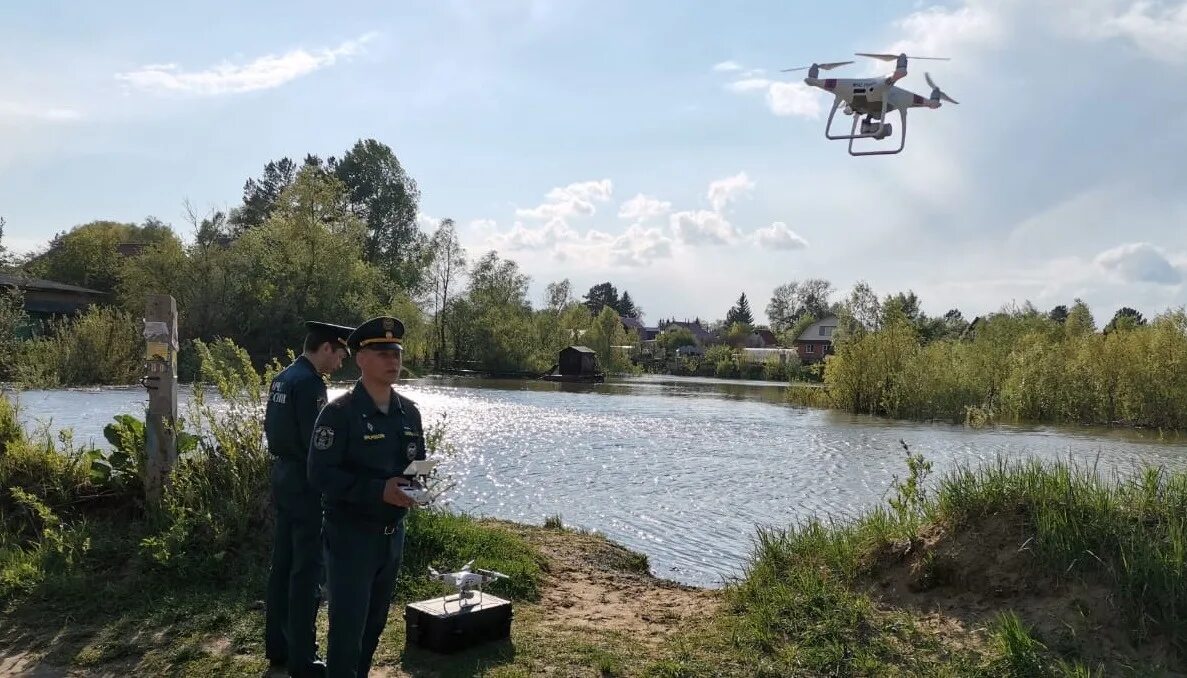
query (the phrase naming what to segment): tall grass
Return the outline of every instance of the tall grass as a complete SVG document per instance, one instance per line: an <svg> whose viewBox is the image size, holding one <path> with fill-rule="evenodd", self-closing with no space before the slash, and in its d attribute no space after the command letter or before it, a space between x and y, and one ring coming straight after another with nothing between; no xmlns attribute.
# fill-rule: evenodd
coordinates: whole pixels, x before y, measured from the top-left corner
<svg viewBox="0 0 1187 678"><path fill-rule="evenodd" d="M39 336L21 341L4 342L0 336L0 348L5 348L8 353L0 362L0 376L32 387L53 388L62 386L124 384L135 383L141 372L144 350L138 320L129 312L105 306L92 306L79 315L60 318L47 322Z"/></svg>
<svg viewBox="0 0 1187 678"><path fill-rule="evenodd" d="M824 374L828 404L848 411L916 419L935 419L960 422L989 413L999 419L1102 425L1119 425L1174 430L1187 428L1187 311L1168 311L1145 325L1102 332L1083 331L1034 314L996 314L978 325L970 339L947 339L924 344L911 324L899 320L880 330L838 340L835 354L827 359ZM789 394L793 401L801 394Z"/></svg>
<svg viewBox="0 0 1187 678"><path fill-rule="evenodd" d="M877 609L862 591L862 583L883 567L886 554L919 543L918 536L924 526L939 525L953 535L989 519L1019 521L1027 545L1038 557L1027 575L1052 585L1084 581L1104 587L1115 600L1120 615L1137 644L1159 634L1180 654L1175 660L1180 666L1187 657L1187 476L1155 469L1110 478L1064 463L1000 463L976 470L962 468L945 476L929 491L924 481L931 468L925 460L908 452L908 474L894 484L895 497L852 521L838 522L814 518L785 529L761 529L743 577L725 588L730 613L727 635L732 651L762 656L773 672L791 676L804 672L856 675L889 674L976 675L1094 675L1076 656L1059 656L1034 638L1017 615L1007 608L991 627L988 651L946 646L942 639L921 629L916 619L904 613Z"/></svg>
<svg viewBox="0 0 1187 678"><path fill-rule="evenodd" d="M1010 466L1002 462L975 470L962 469L943 481L931 509L936 519L957 529L1000 513L1020 515L1033 539L1029 547L1041 558L1047 571L1061 579L1084 577L1104 584L1118 595L1121 610L1141 639L1156 631L1174 639L1180 650L1187 651L1187 558L1187 474L1152 468L1106 480L1091 468L1062 463L1048 466L1034 460Z"/></svg>

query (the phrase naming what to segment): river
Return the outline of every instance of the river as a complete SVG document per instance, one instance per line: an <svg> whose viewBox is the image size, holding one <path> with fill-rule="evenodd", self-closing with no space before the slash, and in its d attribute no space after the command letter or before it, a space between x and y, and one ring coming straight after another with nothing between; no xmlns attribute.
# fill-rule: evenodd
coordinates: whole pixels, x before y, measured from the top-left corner
<svg viewBox="0 0 1187 678"><path fill-rule="evenodd" d="M906 471L900 439L932 461L937 476L959 464L993 463L997 457L1075 460L1105 470L1129 471L1144 463L1187 469L1187 439L1149 432L1042 426L999 426L979 430L945 424L902 422L783 404L781 384L647 375L590 385L425 377L400 383L400 390L419 403L427 425L447 413L449 439L457 451L440 466L459 483L448 495L454 510L536 524L558 514L566 525L594 530L647 555L655 575L710 588L741 574L757 525L785 526L812 515L844 517L883 501L894 476ZM106 446L101 429L116 413L143 414L145 390L135 387L21 392L21 418L28 427L72 428L75 442ZM346 386L331 388L331 398Z"/></svg>

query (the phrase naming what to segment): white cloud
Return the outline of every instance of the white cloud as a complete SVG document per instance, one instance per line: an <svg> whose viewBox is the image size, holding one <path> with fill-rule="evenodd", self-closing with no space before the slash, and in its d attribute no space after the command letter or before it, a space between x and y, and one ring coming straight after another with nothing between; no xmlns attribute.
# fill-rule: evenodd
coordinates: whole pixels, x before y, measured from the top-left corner
<svg viewBox="0 0 1187 678"><path fill-rule="evenodd" d="M489 241L498 248L510 250L546 250L554 248L558 245L576 239L579 235L561 219L554 219L537 228L526 227L522 222L515 222L511 230L505 233L496 233L490 236Z"/></svg>
<svg viewBox="0 0 1187 678"><path fill-rule="evenodd" d="M1114 275L1122 282L1145 282L1166 285L1176 285L1182 282L1183 278L1182 272L1173 266L1161 250L1146 242L1124 244L1100 253L1094 260L1097 266Z"/></svg>
<svg viewBox="0 0 1187 678"><path fill-rule="evenodd" d="M726 89L734 93L745 94L756 92L763 92L765 102L769 110L776 116L796 116L808 118L818 118L821 113L820 94L801 82L789 82L773 80L764 77L761 68L735 74L735 79L725 85Z"/></svg>
<svg viewBox="0 0 1187 678"><path fill-rule="evenodd" d="M371 33L346 41L337 47L315 50L295 49L280 55L271 54L257 58L246 64L237 65L226 61L203 71L185 71L173 63L148 65L133 71L115 74L116 79L142 90L203 96L214 96L249 92L274 88L334 64L343 58L352 56L361 52L365 43L371 40L375 34Z"/></svg>
<svg viewBox="0 0 1187 678"><path fill-rule="evenodd" d="M1103 37L1119 36L1130 39L1136 47L1154 59L1175 63L1187 62L1187 3L1179 4L1154 3L1142 0L1132 4L1123 13L1108 17L1095 25L1097 33Z"/></svg>
<svg viewBox="0 0 1187 678"><path fill-rule="evenodd" d="M648 196L641 193L622 204L618 213L618 217L623 219L640 222L667 214L671 211L671 202L662 201L652 196Z"/></svg>
<svg viewBox="0 0 1187 678"><path fill-rule="evenodd" d="M739 238L739 234L736 228L731 224L719 213L702 210L678 212L670 216L670 225L673 233L679 241L689 245L698 245L702 244L719 245L731 244Z"/></svg>
<svg viewBox="0 0 1187 678"><path fill-rule="evenodd" d="M623 266L634 267L647 266L658 259L671 258L673 241L656 228L644 228L636 224L630 227L621 235L613 239L609 245L609 252L612 263Z"/></svg>
<svg viewBox="0 0 1187 678"><path fill-rule="evenodd" d="M750 91L767 89L773 84L771 80L764 78L755 78L753 77L736 80L726 85L727 89L734 92L741 93Z"/></svg>
<svg viewBox="0 0 1187 678"><path fill-rule="evenodd" d="M710 183L707 194L715 212L721 212L727 204L735 200L740 196L748 193L754 188L755 184L743 171L736 175L716 180Z"/></svg>
<svg viewBox="0 0 1187 678"><path fill-rule="evenodd" d="M595 203L608 201L612 195L613 188L610 178L594 181L576 182L563 187L554 188L546 196L547 202L533 208L516 209L516 216L539 219L563 219L575 216L588 216L596 213Z"/></svg>
<svg viewBox="0 0 1187 678"><path fill-rule="evenodd" d="M67 122L79 120L83 117L82 112L70 108L25 104L9 101L0 101L0 120L8 119L23 120L36 120L50 122Z"/></svg>
<svg viewBox="0 0 1187 678"><path fill-rule="evenodd" d="M815 119L821 116L821 106L819 96L803 83L773 82L767 90L766 101L771 112L778 116L796 116Z"/></svg>
<svg viewBox="0 0 1187 678"><path fill-rule="evenodd" d="M782 222L773 222L769 228L758 229L753 236L756 243L764 247L783 250L803 249L808 246L807 241Z"/></svg>
<svg viewBox="0 0 1187 678"><path fill-rule="evenodd" d="M711 69L715 72L730 72L742 70L742 66L731 60L716 63Z"/></svg>

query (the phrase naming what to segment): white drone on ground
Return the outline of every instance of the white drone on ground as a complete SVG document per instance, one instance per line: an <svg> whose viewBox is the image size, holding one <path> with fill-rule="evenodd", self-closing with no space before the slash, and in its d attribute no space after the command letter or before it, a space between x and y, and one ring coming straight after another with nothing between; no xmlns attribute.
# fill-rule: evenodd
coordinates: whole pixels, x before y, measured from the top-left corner
<svg viewBox="0 0 1187 678"><path fill-rule="evenodd" d="M441 573L431 567L429 568L430 580L440 581L457 589L457 600L460 608L467 608L481 603L482 585L501 579L509 579L508 575L491 570L481 569L470 570L475 560L470 560L459 571L448 573ZM478 600L474 602L467 602L472 598L474 589L478 594ZM447 602L448 597L442 601Z"/></svg>
<svg viewBox="0 0 1187 678"><path fill-rule="evenodd" d="M958 103L942 91L925 72L925 79L932 88L931 96L927 98L896 86L896 82L907 76L907 59L949 60L945 57L910 57L905 54L885 54L857 53L855 55L896 62L895 71L890 76L882 78L819 78L819 71L854 63L850 61L826 63L782 70L788 72L808 69L808 76L803 81L808 85L822 89L834 95L835 99L826 124L826 138L833 140L849 140L849 154L854 156L896 154L902 151L905 145L907 109L916 107L939 108L942 101ZM854 140L865 138L881 140L892 134L892 125L883 119L891 111L899 111L902 129L898 148L894 150L854 151ZM843 114L853 116L853 123L849 134L832 135L831 126L835 112L844 103Z"/></svg>

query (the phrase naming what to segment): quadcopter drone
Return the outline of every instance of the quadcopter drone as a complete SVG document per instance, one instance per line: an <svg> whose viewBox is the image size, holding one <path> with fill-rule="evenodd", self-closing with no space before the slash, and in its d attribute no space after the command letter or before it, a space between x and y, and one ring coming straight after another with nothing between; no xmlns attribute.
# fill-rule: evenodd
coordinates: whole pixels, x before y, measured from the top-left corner
<svg viewBox="0 0 1187 678"><path fill-rule="evenodd" d="M450 573L441 573L431 567L429 568L430 580L441 581L457 589L457 600L460 608L464 609L481 603L482 586L498 579L510 579L507 575L495 571L483 569L470 570L475 560L470 560L458 571ZM476 588L479 600L468 602ZM442 600L444 606L448 599L447 597Z"/></svg>
<svg viewBox="0 0 1187 678"><path fill-rule="evenodd" d="M824 78L819 78L819 71L854 63L850 61L827 63L782 70L790 72L808 69L808 76L803 81L808 85L822 89L834 95L835 99L826 124L826 138L832 140L849 140L849 154L854 156L896 154L902 151L905 145L907 109L916 107L939 108L942 101L958 104L934 83L929 74L925 73L925 78L932 91L929 99L899 87L894 84L906 76L908 59L949 60L945 57L910 57L905 54L888 54L854 53L858 55L888 61L896 61L896 68L890 76L882 78ZM892 135L892 125L884 119L889 111L899 111L902 129L898 148L894 150L854 151L854 140L865 138L880 140ZM843 114L853 116L853 123L849 134L831 134L831 126L835 112L844 103Z"/></svg>

